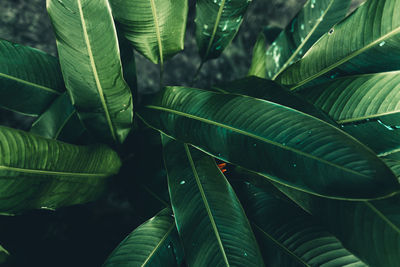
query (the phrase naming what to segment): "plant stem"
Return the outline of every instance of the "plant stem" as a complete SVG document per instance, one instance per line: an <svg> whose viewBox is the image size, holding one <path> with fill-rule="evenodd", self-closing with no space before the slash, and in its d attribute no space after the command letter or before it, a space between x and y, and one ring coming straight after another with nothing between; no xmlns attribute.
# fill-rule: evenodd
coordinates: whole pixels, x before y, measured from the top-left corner
<svg viewBox="0 0 400 267"><path fill-rule="evenodd" d="M199 66L190 84L190 86L193 86L197 81L202 67L204 63L204 61L202 61Z"/></svg>
<svg viewBox="0 0 400 267"><path fill-rule="evenodd" d="M163 88L164 84L164 65L162 59L160 62L160 83L159 81L160 91Z"/></svg>

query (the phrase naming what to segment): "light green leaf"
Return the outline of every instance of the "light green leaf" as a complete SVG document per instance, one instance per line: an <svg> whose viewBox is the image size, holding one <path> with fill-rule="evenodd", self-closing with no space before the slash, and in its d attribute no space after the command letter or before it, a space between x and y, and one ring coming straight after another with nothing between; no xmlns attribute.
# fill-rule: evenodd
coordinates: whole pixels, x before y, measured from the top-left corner
<svg viewBox="0 0 400 267"><path fill-rule="evenodd" d="M244 212L232 188L212 158L205 154L180 142L174 141L167 142L163 137L165 163L168 174L168 182L172 207L174 212L177 228L185 248L186 260L189 266L264 266L263 261L256 241Z"/></svg>
<svg viewBox="0 0 400 267"><path fill-rule="evenodd" d="M264 34L260 33L257 38L256 42L253 49L253 54L251 66L248 73L248 76L256 76L261 78L265 78L266 76L267 69L266 68L266 50L267 52L266 43L266 39Z"/></svg>
<svg viewBox="0 0 400 267"><path fill-rule="evenodd" d="M22 131L0 126L0 213L16 214L26 210L40 208L55 209L62 206L83 203L94 199L103 191L106 178L117 173L121 164L117 154L106 146L92 146L88 147L71 145L57 141L43 138Z"/></svg>
<svg viewBox="0 0 400 267"><path fill-rule="evenodd" d="M0 264L5 262L7 259L9 255L9 252L6 250L0 245Z"/></svg>
<svg viewBox="0 0 400 267"><path fill-rule="evenodd" d="M0 40L0 107L24 114L37 116L43 112L57 96L61 94L65 89L58 60L54 57L36 49L9 42L5 40Z"/></svg>
<svg viewBox="0 0 400 267"><path fill-rule="evenodd" d="M172 214L170 208L166 208L137 228L123 240L115 250L111 254L103 265L104 267L119 266L139 266L154 267L163 266L167 267L180 266L183 259L183 251L175 225L174 219Z"/></svg>
<svg viewBox="0 0 400 267"><path fill-rule="evenodd" d="M278 104L246 96L215 93L192 88L176 87L167 87L139 112L141 118L154 128L172 137L192 145L224 161L233 163L259 173L272 180L306 192L333 198L356 199L367 199L388 196L399 190L399 185L394 175L380 159L373 152L350 136L331 125L316 118Z"/></svg>
<svg viewBox="0 0 400 267"><path fill-rule="evenodd" d="M188 0L175 0L171 1L157 0L138 0L134 1L126 0L111 0L110 2L115 19L121 24L121 28L125 36L140 53L153 62L162 64L167 58L171 57L184 48L184 38L185 34L188 9Z"/></svg>
<svg viewBox="0 0 400 267"><path fill-rule="evenodd" d="M232 41L238 31L243 19L243 17L251 0L196 0L196 16L195 20L196 26L196 39L202 61L204 62L210 59L217 58Z"/></svg>
<svg viewBox="0 0 400 267"><path fill-rule="evenodd" d="M274 80L284 69L297 60L301 58L320 37L327 32L335 24L344 18L350 6L351 0L308 0L301 11L295 16L289 24L268 49L266 56L267 71L268 73L267 77Z"/></svg>
<svg viewBox="0 0 400 267"><path fill-rule="evenodd" d="M352 266L356 267L367 266L343 247L340 241L323 227L309 214L297 207L293 204L280 198L275 192L272 185L265 191L265 187L261 190L248 183L246 184L242 183L234 187L240 199L244 206L247 215L252 225L265 260L268 266L283 266L287 267L294 266Z"/></svg>
<svg viewBox="0 0 400 267"><path fill-rule="evenodd" d="M371 148L377 153L383 155L399 149L400 143L400 71L346 77L333 80L330 82L303 89L298 92L305 98L330 115L337 123L341 125L342 129L352 135Z"/></svg>
<svg viewBox="0 0 400 267"><path fill-rule="evenodd" d="M67 93L63 93L61 96L57 97L55 101L51 105L32 125L30 132L34 134L42 136L51 139L56 139L70 143L74 143L84 132L85 130L78 117L75 109L72 105L69 95Z"/></svg>
<svg viewBox="0 0 400 267"><path fill-rule="evenodd" d="M340 76L398 70L400 67L400 17L393 14L400 14L400 0L368 0L347 18L335 26L327 33L318 40L302 59L288 68L277 77L277 81L294 89L309 82L318 83Z"/></svg>
<svg viewBox="0 0 400 267"><path fill-rule="evenodd" d="M133 108L131 92L123 77L116 32L111 13L107 0L47 0L47 9L53 24L56 33L58 50L63 74L67 89L80 118L87 129L101 140L111 143L122 143L130 131L133 118Z"/></svg>

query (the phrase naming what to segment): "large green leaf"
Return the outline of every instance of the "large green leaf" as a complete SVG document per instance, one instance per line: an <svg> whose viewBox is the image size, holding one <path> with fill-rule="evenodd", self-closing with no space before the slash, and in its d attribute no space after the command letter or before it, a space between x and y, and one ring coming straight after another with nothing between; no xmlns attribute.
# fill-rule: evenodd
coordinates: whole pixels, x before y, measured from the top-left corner
<svg viewBox="0 0 400 267"><path fill-rule="evenodd" d="M302 96L313 103L331 116L337 123L341 125L342 129L352 135L371 148L378 154L385 154L400 148L400 131L399 133L400 123L400 71L395 72L381 73L346 77L336 79L330 82L318 85L299 91Z"/></svg>
<svg viewBox="0 0 400 267"><path fill-rule="evenodd" d="M316 118L287 107L263 100L245 96L215 93L192 88L176 87L167 87L139 112L141 117L154 128L181 141L186 142L224 161L233 163L262 174L267 178L310 193L334 198L367 199L387 196L400 189L394 175L380 159L373 152L350 136L331 125Z"/></svg>
<svg viewBox="0 0 400 267"><path fill-rule="evenodd" d="M183 50L187 16L188 10L188 0L182 0L165 1L161 0L138 0L134 1L126 0L111 0L110 2L115 19L121 24L121 28L125 36L132 44L136 50L155 63L160 62L162 65L164 60L174 55L179 51Z"/></svg>
<svg viewBox="0 0 400 267"><path fill-rule="evenodd" d="M106 261L103 266L111 267L112 266L144 266L148 267L152 266L156 267L161 266L171 267L178 266L182 263L183 257L183 251L175 225L173 215L168 207L160 212L155 216L137 228L123 240L115 250L111 254Z"/></svg>
<svg viewBox="0 0 400 267"><path fill-rule="evenodd" d="M172 207L174 212L177 228L183 243L187 262L189 266L264 266L263 261L256 241L242 207L232 188L212 158L205 154L180 142L167 140L163 137L165 163L168 174L168 182Z"/></svg>
<svg viewBox="0 0 400 267"><path fill-rule="evenodd" d="M199 52L203 63L204 62L210 59L217 58L230 43L235 36L243 20L243 17L251 0L196 0L196 16L195 20L196 26L196 40L199 48Z"/></svg>
<svg viewBox="0 0 400 267"><path fill-rule="evenodd" d="M9 255L9 252L6 250L0 245L0 264L5 262Z"/></svg>
<svg viewBox="0 0 400 267"><path fill-rule="evenodd" d="M105 146L76 146L36 136L22 131L0 126L0 213L18 213L28 209L45 208L55 209L61 206L70 205L86 202L95 199L103 190L107 177L118 172L121 163L116 153Z"/></svg>
<svg viewBox="0 0 400 267"><path fill-rule="evenodd" d="M4 40L0 40L0 107L28 115L39 115L48 107L53 100L65 90L60 68L58 61L56 58L36 49L9 42Z"/></svg>
<svg viewBox="0 0 400 267"><path fill-rule="evenodd" d="M285 68L303 56L315 42L335 24L344 18L347 12L351 2L351 0L308 0L301 11L297 14L268 49L266 53L267 77L274 80Z"/></svg>
<svg viewBox="0 0 400 267"><path fill-rule="evenodd" d="M293 89L311 81L315 82L321 82L335 77L353 74L373 73L384 71L398 70L400 67L400 16L394 15L400 13L400 0L368 0L347 18L335 26L327 33L318 40L302 59L288 68L278 76L277 80L281 83L289 86Z"/></svg>
<svg viewBox="0 0 400 267"><path fill-rule="evenodd" d="M261 32L258 36L255 44L253 49L253 53L251 66L248 73L248 76L256 76L261 78L265 78L266 76L267 69L266 68L266 53L267 49L266 45L266 39L265 35Z"/></svg>
<svg viewBox="0 0 400 267"><path fill-rule="evenodd" d="M133 118L133 108L131 92L123 77L116 32L111 13L107 0L47 0L47 8L56 33L57 43L64 80L78 114L85 126L93 135L104 141L118 143L122 143L130 131Z"/></svg>
<svg viewBox="0 0 400 267"><path fill-rule="evenodd" d="M246 211L246 213L252 225L259 243L266 263L270 266L283 266L287 267L294 266L367 266L344 248L339 240L318 223L312 216L293 204L280 198L275 193L272 185L266 190L262 190L250 184L241 183L234 187Z"/></svg>

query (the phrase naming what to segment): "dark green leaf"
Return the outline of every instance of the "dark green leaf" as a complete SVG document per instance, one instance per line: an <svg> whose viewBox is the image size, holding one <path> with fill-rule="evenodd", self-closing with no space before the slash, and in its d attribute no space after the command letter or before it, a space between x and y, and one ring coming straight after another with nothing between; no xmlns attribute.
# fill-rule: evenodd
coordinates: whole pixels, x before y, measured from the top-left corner
<svg viewBox="0 0 400 267"><path fill-rule="evenodd" d="M3 40L0 40L0 107L17 112L29 115L39 115L50 105L53 100L65 90L60 68L58 61L56 58L36 49L20 45Z"/></svg>
<svg viewBox="0 0 400 267"><path fill-rule="evenodd" d="M396 70L400 69L400 16L394 15L400 13L400 0L368 0L347 18L335 26L318 40L302 59L288 68L277 77L277 81L294 89L309 82L318 83L337 77L346 75L371 73Z"/></svg>
<svg viewBox="0 0 400 267"><path fill-rule="evenodd" d="M162 132L177 139L190 144L224 161L233 163L262 174L267 178L309 193L335 198L356 199L368 199L388 196L399 190L399 185L394 175L380 159L369 149L345 133L325 122L290 108L267 101L245 96L215 93L192 88L176 87L167 87L153 99L150 104L144 106L140 115L148 124Z"/></svg>
<svg viewBox="0 0 400 267"><path fill-rule="evenodd" d="M165 163L168 174L168 182L172 207L174 212L177 227L185 248L186 260L189 266L264 266L263 261L249 223L239 202L232 188L212 158L205 154L180 142L174 141L167 142L163 137Z"/></svg>
<svg viewBox="0 0 400 267"><path fill-rule="evenodd" d="M9 252L6 250L0 245L0 264L5 262L7 259L9 255Z"/></svg>
<svg viewBox="0 0 400 267"><path fill-rule="evenodd" d="M111 0L110 2L115 19L121 24L121 28L126 38L130 41L137 51L138 51L154 63L160 62L162 65L164 60L174 55L179 51L183 50L188 8L188 0L175 0L171 1L157 0L138 0L134 1L126 0Z"/></svg>
<svg viewBox="0 0 400 267"><path fill-rule="evenodd" d="M196 26L196 38L199 49L199 52L203 62L218 57L234 38L243 20L243 17L251 0L196 0L196 16L195 20Z"/></svg>
<svg viewBox="0 0 400 267"><path fill-rule="evenodd" d="M344 18L350 6L351 0L308 0L303 8L292 20L282 33L278 37L269 48L266 54L267 73L267 77L274 80L285 68L303 56L317 40L331 28L335 24Z"/></svg>
<svg viewBox="0 0 400 267"><path fill-rule="evenodd" d="M248 183L246 184L242 183L234 188L238 193L241 201L251 222L266 262L270 266L285 266L283 267L298 266L367 266L343 247L340 241L323 227L309 214L292 204L279 198L275 194L274 189L270 187L268 191L257 188Z"/></svg>
<svg viewBox="0 0 400 267"><path fill-rule="evenodd" d="M253 54L251 66L248 73L248 76L256 76L261 78L265 78L267 70L266 69L266 39L264 34L260 33L257 38L257 40L254 46L253 50Z"/></svg>
<svg viewBox="0 0 400 267"><path fill-rule="evenodd" d="M111 13L107 0L47 0L47 8L56 33L58 50L65 83L80 118L87 129L101 140L107 142L122 143L131 129L133 118L133 106L131 92L123 77L116 32Z"/></svg>
<svg viewBox="0 0 400 267"><path fill-rule="evenodd" d="M136 266L157 267L161 266L170 267L180 266L183 259L183 252L177 232L173 216L169 208L167 208L158 213L158 214L137 228L123 240L115 250L111 254L106 261L103 266L111 267L112 266Z"/></svg>
<svg viewBox="0 0 400 267"><path fill-rule="evenodd" d="M45 208L53 209L63 206L87 202L94 199L103 191L106 178L118 172L121 163L116 153L107 147L103 146L92 146L88 147L71 145L57 141L43 138L22 131L0 126L0 213L18 213L28 209Z"/></svg>

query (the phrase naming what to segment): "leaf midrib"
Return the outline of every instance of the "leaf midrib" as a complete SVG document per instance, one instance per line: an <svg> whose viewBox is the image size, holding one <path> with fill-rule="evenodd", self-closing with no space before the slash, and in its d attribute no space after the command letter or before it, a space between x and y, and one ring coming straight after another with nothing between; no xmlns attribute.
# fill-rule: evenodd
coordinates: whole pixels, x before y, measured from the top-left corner
<svg viewBox="0 0 400 267"><path fill-rule="evenodd" d="M155 27L157 40L159 48L160 64L162 67L163 65L163 47L161 39L161 35L160 32L158 19L157 14L156 6L154 0L150 0L151 8L154 21L154 25Z"/></svg>
<svg viewBox="0 0 400 267"><path fill-rule="evenodd" d="M17 82L22 83L29 86L35 87L42 90L58 95L61 95L62 93L53 89L50 88L42 85L36 84L32 82L27 81L20 78L3 73L0 73L0 77L1 77L12 80Z"/></svg>
<svg viewBox="0 0 400 267"><path fill-rule="evenodd" d="M153 256L161 246L170 234L173 229L174 229L175 225L174 223L171 223L171 225L168 230L164 235L160 241L157 244L148 256L144 262L141 266L144 267L150 261Z"/></svg>
<svg viewBox="0 0 400 267"><path fill-rule="evenodd" d="M227 0L222 0L220 7L218 11L216 19L213 30L205 55L203 60L204 62L207 58L209 54L212 44L213 44L217 29L220 21L225 4L225 1Z"/></svg>
<svg viewBox="0 0 400 267"><path fill-rule="evenodd" d="M39 170L32 169L13 167L1 165L0 166L0 171L11 171L23 173L28 174L33 174L62 176L72 176L93 177L106 177L112 174L113 173L88 173L80 172L82 173L74 172L65 172L59 171Z"/></svg>
<svg viewBox="0 0 400 267"><path fill-rule="evenodd" d="M400 235L400 228L398 227L392 222L381 212L369 201L364 201L364 204L368 207L375 213L377 214L379 218L380 218L385 222L396 232Z"/></svg>

